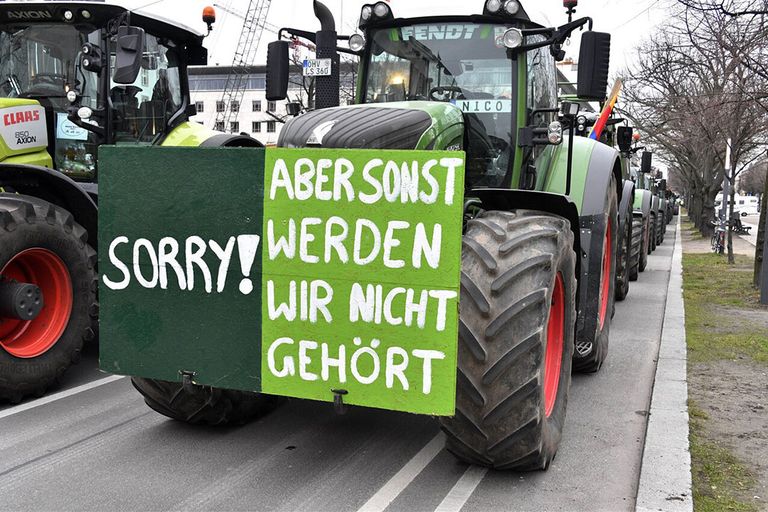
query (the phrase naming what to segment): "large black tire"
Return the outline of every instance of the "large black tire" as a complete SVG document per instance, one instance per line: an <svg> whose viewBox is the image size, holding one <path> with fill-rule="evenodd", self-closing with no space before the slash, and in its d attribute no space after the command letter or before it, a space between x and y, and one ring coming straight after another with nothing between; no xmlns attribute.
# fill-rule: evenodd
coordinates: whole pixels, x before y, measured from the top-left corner
<svg viewBox="0 0 768 512"><path fill-rule="evenodd" d="M656 232L655 230L657 240L656 245L657 247L663 243L664 239L664 220L662 212L657 212L656 215Z"/></svg>
<svg viewBox="0 0 768 512"><path fill-rule="evenodd" d="M588 273L589 277L583 323L577 335L573 366L575 371L587 373L597 372L602 366L608 353L611 319L615 304L615 275L617 264L617 238L616 234L618 229L617 198L614 179L612 178L606 193L605 210L608 214L606 222L598 229L593 229Z"/></svg>
<svg viewBox="0 0 768 512"><path fill-rule="evenodd" d="M630 257L630 266L629 277L631 281L637 281L639 276L641 254L643 247L643 221L642 214L637 214L632 216L632 231Z"/></svg>
<svg viewBox="0 0 768 512"><path fill-rule="evenodd" d="M243 424L257 417L263 416L274 409L282 401L279 397L243 391L214 388L207 386L195 386L186 387L178 383L133 377L132 384L143 396L146 404L157 412L176 420L192 424L219 426Z"/></svg>
<svg viewBox="0 0 768 512"><path fill-rule="evenodd" d="M40 199L23 195L2 193L0 197L0 274L5 278L35 284L43 290L43 309L35 319L26 322L10 318L0 319L0 399L16 403L28 395L41 396L50 387L55 385L68 368L79 361L83 343L94 339L98 312L97 293L96 252L87 244L87 231L74 221L74 217L67 211Z"/></svg>
<svg viewBox="0 0 768 512"><path fill-rule="evenodd" d="M644 272L647 266L648 261L648 257L650 250L650 216L643 217L642 232L642 244L639 257L639 271Z"/></svg>
<svg viewBox="0 0 768 512"><path fill-rule="evenodd" d="M629 292L630 284L631 257L632 243L632 216L630 211L624 222L620 224L622 235L618 248L615 293L615 301L621 301L625 300Z"/></svg>
<svg viewBox="0 0 768 512"><path fill-rule="evenodd" d="M652 212L650 221L651 225L651 232L649 250L649 254L656 250L658 240L657 215L655 212Z"/></svg>
<svg viewBox="0 0 768 512"><path fill-rule="evenodd" d="M495 468L523 471L546 469L555 456L562 434L570 385L576 314L575 304L576 282L572 232L568 220L543 212L520 210L514 212L487 212L468 223L463 245L462 262L456 413L454 417L439 419L447 437L447 449L463 461ZM556 352L557 344L548 340L550 334L563 342L559 357L552 356L548 349ZM555 374L558 382L549 394L545 394L544 385ZM545 372L545 361L560 363L559 371ZM562 337L558 337L554 324L561 317Z"/></svg>

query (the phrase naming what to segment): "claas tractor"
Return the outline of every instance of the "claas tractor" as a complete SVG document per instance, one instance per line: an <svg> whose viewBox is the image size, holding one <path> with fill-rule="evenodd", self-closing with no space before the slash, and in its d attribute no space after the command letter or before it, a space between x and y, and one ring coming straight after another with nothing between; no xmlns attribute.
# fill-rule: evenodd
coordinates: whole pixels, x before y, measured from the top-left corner
<svg viewBox="0 0 768 512"><path fill-rule="evenodd" d="M187 65L207 63L207 52L202 45L204 34L173 22L134 13L121 6L100 2L0 2L0 214L0 400L20 401L25 395L41 395L79 358L83 343L96 339L98 311L96 262L98 181L98 147L105 144L196 146L201 145L259 145L254 139L217 133L188 121L196 112L189 95Z"/></svg>
<svg viewBox="0 0 768 512"><path fill-rule="evenodd" d="M406 155L430 151L465 154L463 229L461 248L455 407L439 418L450 451L462 460L494 468L527 470L546 469L555 456L564 426L572 370L591 373L600 369L607 357L620 242L619 208L624 198L622 159L616 148L574 133L579 103L559 101L555 63L564 57L563 44L581 31L578 94L581 101L605 101L611 35L593 31L591 18L571 19L577 1L565 1L570 21L552 29L534 22L518 0L479 2L477 15L397 18L386 1L362 6L358 35L338 36L329 10L318 1L313 6L323 28L316 33L286 27L268 49L267 99L278 100L287 98L290 38L306 38L316 45L318 60L304 64L317 78L317 109L290 119L281 130L277 147L307 156L357 150ZM134 375L133 381L149 406L166 416L193 423L222 424L241 422L270 410L276 402L270 395L195 383L201 372L180 372L176 382ZM356 104L340 107L338 85L339 50L361 58ZM123 374L130 355L124 354L101 365ZM202 368L205 354L219 344L213 338L195 361ZM288 358L279 372L286 379L297 366ZM333 390L336 405L347 399L346 390ZM309 341L298 357L307 364ZM181 339L167 343L183 353ZM109 223L119 222L117 205ZM143 360L144 370L157 361ZM115 239L115 251L126 241ZM373 348L362 345L356 354ZM277 361L270 351L269 366ZM338 49L339 39L350 43Z"/></svg>

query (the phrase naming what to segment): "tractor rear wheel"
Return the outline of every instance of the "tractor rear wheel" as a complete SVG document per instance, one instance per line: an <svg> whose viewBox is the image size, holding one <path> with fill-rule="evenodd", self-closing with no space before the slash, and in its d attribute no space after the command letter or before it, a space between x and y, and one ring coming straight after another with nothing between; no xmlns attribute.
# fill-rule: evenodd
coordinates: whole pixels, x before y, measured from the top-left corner
<svg viewBox="0 0 768 512"><path fill-rule="evenodd" d="M650 219L651 227L651 234L650 239L649 254L653 252L657 248L658 236L657 223L656 219L657 217L656 213L651 213L651 221Z"/></svg>
<svg viewBox="0 0 768 512"><path fill-rule="evenodd" d="M87 243L87 234L70 213L38 198L15 194L0 194L0 399L17 403L28 395L40 396L61 377L70 366L79 361L83 342L95 339L95 327L98 311L96 269L96 253Z"/></svg>
<svg viewBox="0 0 768 512"><path fill-rule="evenodd" d="M274 409L281 401L278 397L243 391L222 389L195 385L187 387L180 383L133 377L132 384L143 396L146 404L157 412L176 420L192 424L221 425L243 424Z"/></svg>
<svg viewBox="0 0 768 512"><path fill-rule="evenodd" d="M631 281L637 281L639 276L640 268L639 270L643 241L643 222L642 215L634 215L632 219L632 232L631 239L630 262L630 268L629 277Z"/></svg>
<svg viewBox="0 0 768 512"><path fill-rule="evenodd" d="M546 469L555 456L562 434L570 385L576 314L575 302L576 284L573 234L567 220L544 212L520 210L513 212L487 212L468 222L463 242L456 408L454 417L439 420L447 436L447 449L463 461L495 468L523 471Z"/></svg>
<svg viewBox="0 0 768 512"><path fill-rule="evenodd" d="M632 243L632 218L631 213L626 217L624 224L620 223L623 235L620 240L620 245L618 248L615 293L615 300L622 301L626 298L629 292L630 282L631 259Z"/></svg>
<svg viewBox="0 0 768 512"><path fill-rule="evenodd" d="M612 179L606 192L605 207L606 216L602 228L593 230L590 250L589 276L583 323L578 332L573 366L576 371L589 373L598 371L607 357L610 332L611 317L609 313L615 309L615 294L614 290L617 255L617 238L616 234L618 229L617 198L614 179Z"/></svg>

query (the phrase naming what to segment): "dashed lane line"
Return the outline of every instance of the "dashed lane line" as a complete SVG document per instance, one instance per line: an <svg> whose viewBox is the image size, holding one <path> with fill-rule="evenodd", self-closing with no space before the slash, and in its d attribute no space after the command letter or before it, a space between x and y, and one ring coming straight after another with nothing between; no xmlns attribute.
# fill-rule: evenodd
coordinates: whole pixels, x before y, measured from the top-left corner
<svg viewBox="0 0 768 512"><path fill-rule="evenodd" d="M443 449L445 442L445 436L441 431L430 441L360 508L357 512L382 512L392 503L423 470Z"/></svg>
<svg viewBox="0 0 768 512"><path fill-rule="evenodd" d="M437 507L435 512L459 512L469 499L488 471L488 468L477 466L469 466L462 476Z"/></svg>

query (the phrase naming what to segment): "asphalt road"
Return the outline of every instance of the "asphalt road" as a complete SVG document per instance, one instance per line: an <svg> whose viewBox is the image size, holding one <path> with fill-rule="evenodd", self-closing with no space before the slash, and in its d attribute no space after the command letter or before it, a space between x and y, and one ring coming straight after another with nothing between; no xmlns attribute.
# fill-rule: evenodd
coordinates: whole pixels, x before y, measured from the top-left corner
<svg viewBox="0 0 768 512"><path fill-rule="evenodd" d="M73 370L60 390L39 401L14 406L0 405L0 510L312 510L355 511L362 510L522 510L614 511L634 510L651 392L674 239L674 223L669 226L665 243L650 257L648 268L631 287L629 298L618 305L612 327L609 359L599 374L574 376L563 441L557 457L549 471L525 474L487 471L460 463L442 448L443 440L435 421L428 417L357 408L340 417L329 404L293 400L262 420L236 429L197 428L166 419L147 408L126 377L106 382L96 368L95 349Z"/></svg>

